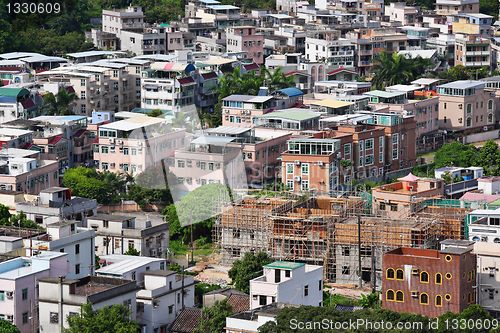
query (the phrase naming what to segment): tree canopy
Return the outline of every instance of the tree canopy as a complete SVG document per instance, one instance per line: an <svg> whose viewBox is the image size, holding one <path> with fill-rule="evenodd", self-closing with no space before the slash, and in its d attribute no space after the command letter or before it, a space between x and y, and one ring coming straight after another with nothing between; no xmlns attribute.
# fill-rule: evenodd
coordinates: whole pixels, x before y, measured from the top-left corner
<svg viewBox="0 0 500 333"><path fill-rule="evenodd" d="M139 256L140 256L140 251L139 251L131 246L130 244L128 249L124 254L124 255Z"/></svg>
<svg viewBox="0 0 500 333"><path fill-rule="evenodd" d="M220 333L225 332L224 328L226 325L226 317L231 316L232 314L232 306L228 303L227 298L221 301L216 301L212 307L207 307L203 308L202 312L202 316L199 321L199 327L194 330L194 333L203 333L207 332L216 333Z"/></svg>
<svg viewBox="0 0 500 333"><path fill-rule="evenodd" d="M20 330L14 325L7 321L3 319L0 319L0 332L3 333L20 333Z"/></svg>
<svg viewBox="0 0 500 333"><path fill-rule="evenodd" d="M110 307L105 306L94 311L90 302L81 306L81 314L72 317L68 315L66 318L69 326L69 328L63 328L63 333L93 333L97 332L106 333L136 333L139 327L134 321L130 320L129 316L131 312L127 307L121 304L116 304Z"/></svg>
<svg viewBox="0 0 500 333"><path fill-rule="evenodd" d="M263 266L272 263L274 260L268 256L266 252L261 252L255 255L247 251L244 256L241 260L237 260L233 263L233 267L228 271L228 275L232 280L232 282L237 290L247 293L249 293L250 284L250 280L259 276L262 275Z"/></svg>
<svg viewBox="0 0 500 333"><path fill-rule="evenodd" d="M475 146L471 145L464 145L459 142L451 142L443 145L436 153L434 159L434 168L441 168L447 166L466 167L474 165L476 158L477 154L477 150Z"/></svg>
<svg viewBox="0 0 500 333"><path fill-rule="evenodd" d="M51 93L47 93L44 97L43 105L40 110L41 114L46 115L70 115L74 114L71 108L73 102L78 99L75 93L68 93L65 88L61 88L59 92L55 96Z"/></svg>

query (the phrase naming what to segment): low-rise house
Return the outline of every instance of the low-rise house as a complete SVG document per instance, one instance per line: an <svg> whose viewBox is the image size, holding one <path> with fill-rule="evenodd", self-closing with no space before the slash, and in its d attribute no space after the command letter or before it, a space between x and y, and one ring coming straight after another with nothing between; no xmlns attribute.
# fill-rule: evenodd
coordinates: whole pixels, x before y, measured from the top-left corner
<svg viewBox="0 0 500 333"><path fill-rule="evenodd" d="M279 311L287 307L299 307L297 305L281 302L277 302L240 313L235 314L226 318L226 324L224 328L227 333L258 333L261 326L270 321L275 321Z"/></svg>
<svg viewBox="0 0 500 333"><path fill-rule="evenodd" d="M135 256L119 254L112 254L110 255L104 255L100 256L100 268L96 270L95 275L97 276L110 277L128 280L133 280L137 281L137 285L143 287L144 285L144 277L143 273L150 271L165 270L167 264L165 259L140 256Z"/></svg>

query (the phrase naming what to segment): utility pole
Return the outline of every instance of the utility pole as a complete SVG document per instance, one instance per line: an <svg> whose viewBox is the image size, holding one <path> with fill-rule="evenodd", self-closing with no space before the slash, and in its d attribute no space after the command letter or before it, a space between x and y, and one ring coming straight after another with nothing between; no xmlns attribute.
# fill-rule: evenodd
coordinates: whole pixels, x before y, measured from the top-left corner
<svg viewBox="0 0 500 333"><path fill-rule="evenodd" d="M358 215L358 288L361 288L362 286L362 280L361 255L361 217L362 216Z"/></svg>
<svg viewBox="0 0 500 333"><path fill-rule="evenodd" d="M194 250L193 233L193 225L192 214L192 210L190 213L191 235L191 262L194 262ZM189 267L189 262L188 265Z"/></svg>

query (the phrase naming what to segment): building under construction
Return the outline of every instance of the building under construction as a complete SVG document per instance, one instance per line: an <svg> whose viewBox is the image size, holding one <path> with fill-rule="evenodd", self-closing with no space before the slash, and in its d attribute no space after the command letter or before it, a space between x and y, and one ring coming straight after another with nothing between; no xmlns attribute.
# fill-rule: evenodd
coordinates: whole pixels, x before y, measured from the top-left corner
<svg viewBox="0 0 500 333"><path fill-rule="evenodd" d="M221 247L222 263L227 265L240 258L247 252L255 253L265 251L276 260L297 261L324 266L324 280L338 283L357 284L360 262L359 249L361 249L361 275L364 282L381 281L382 253L398 247L409 247L431 249L437 249L439 241L446 239L462 239L464 235L464 217L471 209L452 206L452 203L441 200L421 200L407 217L396 219L372 215L369 209L371 200L368 195L364 197L357 196L337 198L322 196L299 200L271 198L247 199L232 203L223 209L219 222L214 225L214 239Z"/></svg>

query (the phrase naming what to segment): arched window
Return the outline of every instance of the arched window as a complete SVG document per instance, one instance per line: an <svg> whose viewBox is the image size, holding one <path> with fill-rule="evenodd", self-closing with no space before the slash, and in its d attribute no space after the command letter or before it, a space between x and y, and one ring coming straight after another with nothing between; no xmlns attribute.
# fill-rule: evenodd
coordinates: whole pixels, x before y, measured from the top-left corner
<svg viewBox="0 0 500 333"><path fill-rule="evenodd" d="M437 307L441 307L442 305L442 297L440 295L436 295L435 302L435 306Z"/></svg>
<svg viewBox="0 0 500 333"><path fill-rule="evenodd" d="M488 123L492 123L493 121L493 115L494 114L490 113L488 115Z"/></svg>
<svg viewBox="0 0 500 333"><path fill-rule="evenodd" d="M471 295L471 294L469 291L467 298L467 302L470 303L472 298Z"/></svg>
<svg viewBox="0 0 500 333"><path fill-rule="evenodd" d="M387 289L386 296L386 300L390 301L394 301L395 299L395 294L393 290L389 289L388 291Z"/></svg>
<svg viewBox="0 0 500 333"><path fill-rule="evenodd" d="M429 281L429 274L427 272L423 271L422 273L421 271L420 278L420 282L424 283L428 283Z"/></svg>
<svg viewBox="0 0 500 333"><path fill-rule="evenodd" d="M404 302L404 293L401 291L397 291L396 294L396 301L399 302Z"/></svg>
<svg viewBox="0 0 500 333"><path fill-rule="evenodd" d="M468 272L468 280L467 278L468 282L472 281L472 272L470 269Z"/></svg>
<svg viewBox="0 0 500 333"><path fill-rule="evenodd" d="M489 100L488 103L488 108L489 110L493 109L493 100Z"/></svg>
<svg viewBox="0 0 500 333"><path fill-rule="evenodd" d="M468 103L470 104L467 104L467 112L468 114L472 112L472 104Z"/></svg>
<svg viewBox="0 0 500 333"><path fill-rule="evenodd" d="M396 280L404 280L404 271L401 269L397 269L396 274Z"/></svg>
<svg viewBox="0 0 500 333"><path fill-rule="evenodd" d="M420 296L420 304L427 305L429 304L429 299L428 294L424 293L423 292Z"/></svg>
<svg viewBox="0 0 500 333"><path fill-rule="evenodd" d="M318 65L318 81L323 81L323 77L324 67L320 65L319 67Z"/></svg>
<svg viewBox="0 0 500 333"><path fill-rule="evenodd" d="M438 284L442 284L442 277L441 273L436 273L435 278L435 283Z"/></svg>
<svg viewBox="0 0 500 333"><path fill-rule="evenodd" d="M386 274L386 278L389 279L393 279L395 278L395 274L394 269L390 268L388 268Z"/></svg>
<svg viewBox="0 0 500 333"><path fill-rule="evenodd" d="M472 121L471 117L468 117L466 121L466 127L471 127L471 121Z"/></svg>

